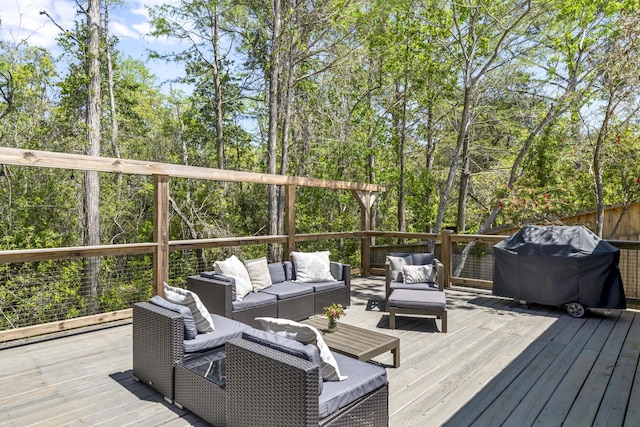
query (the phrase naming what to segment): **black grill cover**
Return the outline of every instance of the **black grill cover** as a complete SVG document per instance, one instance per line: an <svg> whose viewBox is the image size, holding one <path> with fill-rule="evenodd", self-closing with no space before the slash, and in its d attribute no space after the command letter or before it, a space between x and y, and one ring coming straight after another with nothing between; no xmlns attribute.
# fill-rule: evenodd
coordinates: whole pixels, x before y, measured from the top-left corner
<svg viewBox="0 0 640 427"><path fill-rule="evenodd" d="M493 294L539 304L560 305L577 302L588 308L599 308L622 309L627 308L622 281L618 266L620 254L619 249L603 240L583 226L524 226L521 230L494 246L495 264L493 284Z"/></svg>

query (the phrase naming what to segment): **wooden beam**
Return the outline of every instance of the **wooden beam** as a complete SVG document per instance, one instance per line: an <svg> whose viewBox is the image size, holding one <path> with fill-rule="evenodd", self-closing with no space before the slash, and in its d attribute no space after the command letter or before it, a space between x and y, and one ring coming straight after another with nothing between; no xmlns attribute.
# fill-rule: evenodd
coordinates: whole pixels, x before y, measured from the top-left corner
<svg viewBox="0 0 640 427"><path fill-rule="evenodd" d="M169 180L169 176L165 175L154 175L155 190L154 213L154 242L158 245L153 260L153 274L154 294L164 296L163 283L169 281Z"/></svg>
<svg viewBox="0 0 640 427"><path fill-rule="evenodd" d="M231 182L239 182L281 185L292 185L342 190L354 190L378 192L385 191L385 187L375 184L371 184L326 180L311 178L228 170L151 162L131 160L32 150L26 150L14 148L0 147L0 164L68 169L87 170L144 175L164 175L175 177Z"/></svg>
<svg viewBox="0 0 640 427"><path fill-rule="evenodd" d="M22 262L38 262L43 261L112 256L154 253L156 245L153 243L137 243L133 244L107 245L78 247L15 250L0 251L0 264L4 264Z"/></svg>
<svg viewBox="0 0 640 427"><path fill-rule="evenodd" d="M0 331L0 342L4 342L57 332L103 323L130 318L132 317L132 308L122 310L71 319L53 322L37 325Z"/></svg>

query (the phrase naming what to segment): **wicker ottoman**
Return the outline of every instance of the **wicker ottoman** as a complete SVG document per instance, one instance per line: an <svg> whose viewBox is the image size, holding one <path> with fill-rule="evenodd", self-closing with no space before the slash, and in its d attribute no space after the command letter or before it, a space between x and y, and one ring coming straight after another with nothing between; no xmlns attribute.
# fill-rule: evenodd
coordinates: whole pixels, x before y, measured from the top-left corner
<svg viewBox="0 0 640 427"><path fill-rule="evenodd" d="M175 368L175 402L176 406L190 410L212 425L217 426L226 424L226 352L224 346L180 362Z"/></svg>
<svg viewBox="0 0 640 427"><path fill-rule="evenodd" d="M447 322L446 299L444 291L430 290L398 289L394 289L389 296L386 309L389 313L389 325L390 329L395 329L395 314L433 315L442 320L441 332L447 332Z"/></svg>

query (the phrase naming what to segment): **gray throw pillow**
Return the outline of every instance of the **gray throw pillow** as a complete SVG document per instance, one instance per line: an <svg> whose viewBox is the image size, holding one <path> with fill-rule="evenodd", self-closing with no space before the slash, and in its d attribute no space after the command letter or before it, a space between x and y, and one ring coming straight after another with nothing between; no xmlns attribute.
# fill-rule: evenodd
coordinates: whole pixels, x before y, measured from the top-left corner
<svg viewBox="0 0 640 427"><path fill-rule="evenodd" d="M176 304L166 300L158 295L152 297L149 302L153 304L181 314L183 316L183 320L185 332L185 339L190 340L195 339L198 333L196 327L195 321L192 313L189 307L182 305Z"/></svg>

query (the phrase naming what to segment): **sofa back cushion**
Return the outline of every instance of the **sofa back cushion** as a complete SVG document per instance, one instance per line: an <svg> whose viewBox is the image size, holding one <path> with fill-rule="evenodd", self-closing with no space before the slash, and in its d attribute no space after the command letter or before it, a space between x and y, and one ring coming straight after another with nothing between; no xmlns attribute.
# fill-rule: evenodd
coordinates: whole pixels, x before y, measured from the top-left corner
<svg viewBox="0 0 640 427"><path fill-rule="evenodd" d="M403 267L405 265L433 265L435 261L435 255L431 253L390 253L387 257L391 272L391 281L404 282Z"/></svg>
<svg viewBox="0 0 640 427"><path fill-rule="evenodd" d="M286 261L282 263L285 271L286 281L291 281L295 280L295 276L296 277L294 264L290 261Z"/></svg>
<svg viewBox="0 0 640 427"><path fill-rule="evenodd" d="M330 264L330 268L331 274L336 281L344 280L343 264L336 262L331 262Z"/></svg>
<svg viewBox="0 0 640 427"><path fill-rule="evenodd" d="M268 264L269 273L270 275L272 284L284 282L286 280L287 280L285 271L284 264L280 262L275 262L277 263L272 263Z"/></svg>
<svg viewBox="0 0 640 427"><path fill-rule="evenodd" d="M348 378L342 375L333 354L327 345L318 329L312 326L297 322L288 319L264 317L259 317L255 319L260 322L264 330L277 335L298 341L305 344L313 344L319 351L321 373L323 381L342 381Z"/></svg>
<svg viewBox="0 0 640 427"><path fill-rule="evenodd" d="M195 322L193 315L191 311L188 306L173 303L157 295L148 300L153 304L167 309L181 314L183 316L183 320L185 332L185 340L191 340L195 339L198 334Z"/></svg>
<svg viewBox="0 0 640 427"><path fill-rule="evenodd" d="M214 324L210 314L199 298L197 294L188 290L176 287L172 287L163 282L165 297L167 300L173 303L187 306L191 310L196 326L198 333L209 333L215 330Z"/></svg>
<svg viewBox="0 0 640 427"><path fill-rule="evenodd" d="M319 381L319 394L323 389L323 379L320 370L320 365L321 361L319 351L315 345L307 344L272 333L255 329L243 332L242 338L270 348L308 361L313 363L319 367L319 371L318 375Z"/></svg>

